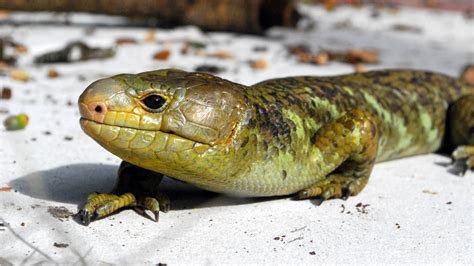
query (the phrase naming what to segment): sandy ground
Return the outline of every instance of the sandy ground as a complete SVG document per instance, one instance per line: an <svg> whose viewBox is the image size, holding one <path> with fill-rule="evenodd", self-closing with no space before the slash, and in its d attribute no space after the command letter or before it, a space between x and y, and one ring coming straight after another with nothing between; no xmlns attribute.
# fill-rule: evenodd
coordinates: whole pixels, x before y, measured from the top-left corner
<svg viewBox="0 0 474 266"><path fill-rule="evenodd" d="M226 68L219 76L248 85L269 78L293 75L329 75L353 72L353 65L336 62L321 66L300 63L287 52L287 45L304 44L316 51L322 49L375 48L380 51L380 65L367 65L368 69L395 68L419 68L457 75L465 64L474 61L474 22L464 18L461 14L404 9L398 12L383 10L376 17L370 8L357 9L341 8L330 14L319 8L301 6L307 18L297 30L272 29L263 37L223 33L204 33L193 27L170 29L153 28L157 40L149 43L144 40L150 29L124 26L127 21L117 18L77 14L69 17L70 25L63 26L64 15L16 13L2 20L0 35L7 35L28 47L28 52L19 57L18 68L27 71L32 79L28 82L14 81L7 75L0 76L0 85L12 88L14 96L9 100L0 100L0 108L14 114L25 112L30 116L30 123L25 130L11 132L0 129L0 187L13 190L0 192L0 265L46 263L112 264L146 263L189 264L228 264L247 263L264 264L362 263L473 263L473 173L461 177L451 174L446 167L450 159L440 155L431 154L377 164L368 186L361 194L346 201L331 200L318 207L307 201L293 201L289 199L255 199L235 198L203 191L187 185L167 180L162 188L172 199L172 211L162 215L158 224L127 210L84 227L70 218L60 218L60 206L73 213L91 191L109 191L113 185L119 159L104 150L84 134L79 127L76 100L85 87L96 79L124 72L135 72L172 67L190 70L204 63ZM70 41L81 40L92 46L111 47L120 36L136 39L139 43L118 46L116 55L111 59L45 66L35 66L32 59L41 53L62 47ZM184 55L179 52L185 40L207 43L205 52L230 51L235 57L225 60L191 53ZM170 59L163 61L152 60L152 54L163 49L171 50ZM270 64L264 69L253 69L247 62L265 58ZM47 78L46 73L53 66L61 75L55 79ZM395 30L397 24L412 26L408 31ZM0 114L0 121L8 115Z"/></svg>

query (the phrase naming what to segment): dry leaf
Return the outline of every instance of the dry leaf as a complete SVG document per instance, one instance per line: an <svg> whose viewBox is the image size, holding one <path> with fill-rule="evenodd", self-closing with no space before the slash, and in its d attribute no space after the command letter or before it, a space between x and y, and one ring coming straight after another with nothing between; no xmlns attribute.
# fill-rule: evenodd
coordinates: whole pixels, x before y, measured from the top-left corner
<svg viewBox="0 0 474 266"><path fill-rule="evenodd" d="M260 60L252 61L251 64L252 68L257 69L263 69L267 68L269 63L268 62L266 59L258 59Z"/></svg>
<svg viewBox="0 0 474 266"><path fill-rule="evenodd" d="M406 32L414 33L419 34L423 32L422 28L416 26L404 24L395 24L393 25L392 25L391 29L395 31Z"/></svg>
<svg viewBox="0 0 474 266"><path fill-rule="evenodd" d="M169 50L164 50L157 52L153 55L153 59L158 60L163 60L163 61L168 59L171 53Z"/></svg>
<svg viewBox="0 0 474 266"><path fill-rule="evenodd" d="M219 51L212 53L208 53L207 56L212 57L218 58L221 59L232 59L234 57L232 53L225 51Z"/></svg>
<svg viewBox="0 0 474 266"><path fill-rule="evenodd" d="M116 39L115 42L117 45L130 44L135 44L138 42L134 39L129 37L120 37Z"/></svg>
<svg viewBox="0 0 474 266"><path fill-rule="evenodd" d="M428 190L423 190L422 192L426 194L436 195L439 193L437 192L436 192Z"/></svg>
<svg viewBox="0 0 474 266"><path fill-rule="evenodd" d="M347 53L346 58L346 62L351 63L362 63L360 62L372 64L378 63L379 58L378 57L378 53L376 50L370 49L365 50L359 49L349 49Z"/></svg>
<svg viewBox="0 0 474 266"><path fill-rule="evenodd" d="M337 3L337 0L324 0L324 5L326 10L328 11L332 11L335 7Z"/></svg>
<svg viewBox="0 0 474 266"><path fill-rule="evenodd" d="M155 31L148 31L146 35L145 36L144 41L149 43L154 42L155 42L156 38L156 34Z"/></svg>
<svg viewBox="0 0 474 266"><path fill-rule="evenodd" d="M30 77L28 73L22 70L16 69L15 69L10 72L10 77L15 80L21 81L25 81L25 82L30 80Z"/></svg>
<svg viewBox="0 0 474 266"><path fill-rule="evenodd" d="M8 10L1 9L0 12L0 19L4 19L9 17L10 15L10 11Z"/></svg>
<svg viewBox="0 0 474 266"><path fill-rule="evenodd" d="M1 93L0 99L10 99L12 96L12 90L8 87L3 87Z"/></svg>
<svg viewBox="0 0 474 266"><path fill-rule="evenodd" d="M49 70L48 68L47 76L50 78L56 78L60 75L59 74L54 68L50 68Z"/></svg>
<svg viewBox="0 0 474 266"><path fill-rule="evenodd" d="M21 54L27 53L28 51L27 47L26 47L22 45L16 45L15 48L15 52Z"/></svg>
<svg viewBox="0 0 474 266"><path fill-rule="evenodd" d="M366 71L365 65L361 63L358 63L354 65L354 69L356 73L362 73Z"/></svg>
<svg viewBox="0 0 474 266"><path fill-rule="evenodd" d="M6 62L0 61L0 70L6 70L10 67L9 66Z"/></svg>
<svg viewBox="0 0 474 266"><path fill-rule="evenodd" d="M326 64L329 60L329 56L327 52L321 52L317 55L312 57L312 62L318 65L322 65Z"/></svg>
<svg viewBox="0 0 474 266"><path fill-rule="evenodd" d="M328 51L330 61L331 60L333 60L346 62L351 64L364 63L370 64L374 64L379 62L379 58L378 51L374 49L349 49L349 50L342 52L340 52Z"/></svg>

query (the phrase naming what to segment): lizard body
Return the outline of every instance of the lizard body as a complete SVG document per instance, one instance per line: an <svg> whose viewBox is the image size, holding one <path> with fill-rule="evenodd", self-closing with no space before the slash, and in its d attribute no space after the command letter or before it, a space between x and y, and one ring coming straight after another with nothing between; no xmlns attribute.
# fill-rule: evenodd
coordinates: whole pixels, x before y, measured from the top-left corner
<svg viewBox="0 0 474 266"><path fill-rule="evenodd" d="M365 185L375 162L438 151L443 146L474 145L474 86L442 74L408 70L392 70L328 77L301 76L267 80L251 86L245 86L207 74L165 69L132 75L122 74L92 83L80 97L81 125L85 132L105 148L132 165L154 173L164 174L208 190L246 196L266 196L298 194L298 198L320 197L324 199L357 194ZM457 101L459 106L448 110ZM128 192L122 185L121 192ZM460 122L451 123L453 119Z"/></svg>

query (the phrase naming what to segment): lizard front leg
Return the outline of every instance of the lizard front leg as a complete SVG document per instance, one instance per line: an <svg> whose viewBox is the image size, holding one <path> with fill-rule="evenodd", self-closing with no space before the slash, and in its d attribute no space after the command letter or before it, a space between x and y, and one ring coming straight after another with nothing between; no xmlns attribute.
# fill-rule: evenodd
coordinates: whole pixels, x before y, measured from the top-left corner
<svg viewBox="0 0 474 266"><path fill-rule="evenodd" d="M376 125L369 113L358 110L354 110L347 113L335 121L320 129L314 137L314 143L318 158L322 158L317 162L320 166L324 166L331 171L327 176L297 194L297 199L316 198L318 200L317 205L328 198L346 198L351 195L356 195L365 187L375 162L378 144L378 135Z"/></svg>
<svg viewBox="0 0 474 266"><path fill-rule="evenodd" d="M160 211L165 212L169 211L169 201L168 197L157 190L158 186L164 175L144 169L123 161L120 166L118 172L118 178L117 183L111 193L98 193L94 192L89 195L86 203L76 216L78 217L82 224L87 225L92 221L102 218L120 209L127 207L133 207L137 212L142 213L149 209L154 215L155 221L158 221Z"/></svg>

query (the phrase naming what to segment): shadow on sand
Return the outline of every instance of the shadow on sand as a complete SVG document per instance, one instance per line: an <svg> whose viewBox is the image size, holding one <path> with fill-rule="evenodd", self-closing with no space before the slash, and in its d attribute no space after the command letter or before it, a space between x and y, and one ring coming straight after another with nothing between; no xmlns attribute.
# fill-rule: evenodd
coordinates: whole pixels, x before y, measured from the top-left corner
<svg viewBox="0 0 474 266"><path fill-rule="evenodd" d="M114 187L118 165L90 164L72 164L42 171L35 172L11 181L9 185L20 193L36 198L66 203L70 203L80 205L84 203L88 194L95 191L102 192L108 192ZM160 185L160 190L168 195L171 201L171 210L178 210L209 207L246 204L268 200L273 198L243 198L233 197L206 191L184 183L165 177Z"/></svg>

